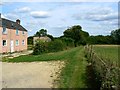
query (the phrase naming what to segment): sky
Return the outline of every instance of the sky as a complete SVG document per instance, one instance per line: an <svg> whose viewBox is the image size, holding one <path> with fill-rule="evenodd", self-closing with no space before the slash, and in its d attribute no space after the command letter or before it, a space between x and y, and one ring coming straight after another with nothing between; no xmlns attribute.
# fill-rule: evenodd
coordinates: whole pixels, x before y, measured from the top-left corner
<svg viewBox="0 0 120 90"><path fill-rule="evenodd" d="M20 19L21 21L21 25L27 29L28 31L28 36L32 36L33 35L38 31L43 28L43 29L47 29L49 35L50 34L54 36L54 37L58 37L64 34L62 33L68 28L75 25L80 25L82 28L82 30L89 32L90 35L110 35L110 32L118 28L118 4L117 0L114 0L114 2L110 1L112 2L84 2L76 0L69 0L65 2L58 2L54 0L51 2L48 0L47 1L47 2L42 1L26 2L14 2L16 1L8 2L8 1L0 3L0 11L2 18L5 18L14 21L16 21L16 19ZM97 0L99 1L101 0Z"/></svg>

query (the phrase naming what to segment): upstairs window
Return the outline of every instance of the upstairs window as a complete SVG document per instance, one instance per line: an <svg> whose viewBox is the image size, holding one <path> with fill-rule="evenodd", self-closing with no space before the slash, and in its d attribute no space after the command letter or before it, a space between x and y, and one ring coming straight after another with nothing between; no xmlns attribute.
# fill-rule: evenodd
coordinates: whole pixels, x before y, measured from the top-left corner
<svg viewBox="0 0 120 90"><path fill-rule="evenodd" d="M6 27L3 27L2 35L3 34L7 34L7 30Z"/></svg>
<svg viewBox="0 0 120 90"><path fill-rule="evenodd" d="M25 45L25 40L22 40L22 45Z"/></svg>
<svg viewBox="0 0 120 90"><path fill-rule="evenodd" d="M3 40L2 43L3 46L7 46L7 40Z"/></svg>
<svg viewBox="0 0 120 90"><path fill-rule="evenodd" d="M18 35L19 34L19 30L17 28L16 30L16 35Z"/></svg>
<svg viewBox="0 0 120 90"><path fill-rule="evenodd" d="M22 32L23 36L25 33L23 30Z"/></svg>
<svg viewBox="0 0 120 90"><path fill-rule="evenodd" d="M19 41L17 39L16 41L16 46L18 46L19 45Z"/></svg>

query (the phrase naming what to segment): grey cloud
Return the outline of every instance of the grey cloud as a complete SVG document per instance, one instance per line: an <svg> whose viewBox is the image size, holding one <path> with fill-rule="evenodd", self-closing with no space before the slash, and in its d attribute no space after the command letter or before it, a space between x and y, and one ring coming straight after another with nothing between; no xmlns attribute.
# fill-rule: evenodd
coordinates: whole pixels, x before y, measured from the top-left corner
<svg viewBox="0 0 120 90"><path fill-rule="evenodd" d="M77 13L72 16L74 19L79 20L84 19L94 21L104 21L118 19L118 13L114 11L111 7L106 7L102 8L102 6L97 6L99 7L96 7L84 10L85 11L81 11L81 13Z"/></svg>
<svg viewBox="0 0 120 90"><path fill-rule="evenodd" d="M102 21L113 20L118 19L118 14L117 13L103 14L104 15L100 14L91 14L87 13L87 14L82 15L84 14L76 14L72 16L77 20L84 19L94 21Z"/></svg>

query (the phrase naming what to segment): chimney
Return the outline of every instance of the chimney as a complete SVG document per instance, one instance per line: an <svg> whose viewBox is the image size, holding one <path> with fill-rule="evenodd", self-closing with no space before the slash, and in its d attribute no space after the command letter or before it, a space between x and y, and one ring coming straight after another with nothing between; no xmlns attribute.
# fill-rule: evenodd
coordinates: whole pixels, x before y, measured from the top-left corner
<svg viewBox="0 0 120 90"><path fill-rule="evenodd" d="M20 24L20 20L18 18L16 21L17 24Z"/></svg>

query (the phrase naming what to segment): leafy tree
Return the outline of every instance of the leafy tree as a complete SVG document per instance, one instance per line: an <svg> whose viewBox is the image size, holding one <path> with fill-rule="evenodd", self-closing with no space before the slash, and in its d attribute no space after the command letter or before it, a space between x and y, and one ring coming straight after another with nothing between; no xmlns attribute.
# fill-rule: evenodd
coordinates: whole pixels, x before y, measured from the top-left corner
<svg viewBox="0 0 120 90"><path fill-rule="evenodd" d="M48 37L53 41L54 41L54 37L51 35L47 34L47 38Z"/></svg>
<svg viewBox="0 0 120 90"><path fill-rule="evenodd" d="M98 35L96 36L90 36L87 41L88 41L89 44L113 44L114 42L112 37L108 35L109 36Z"/></svg>
<svg viewBox="0 0 120 90"><path fill-rule="evenodd" d="M67 45L65 46L72 47L74 46L74 40L71 38L64 37L60 37L60 39Z"/></svg>
<svg viewBox="0 0 120 90"><path fill-rule="evenodd" d="M43 36L47 36L47 30L46 29L42 29L38 31L37 31L35 35L34 36L42 37Z"/></svg>
<svg viewBox="0 0 120 90"><path fill-rule="evenodd" d="M111 35L113 38L116 44L120 44L120 29L116 29L118 30L113 30L111 33Z"/></svg>
<svg viewBox="0 0 120 90"><path fill-rule="evenodd" d="M86 38L89 37L89 33L84 31L82 31L82 27L78 25L74 25L76 26L71 26L73 27L69 28L62 33L64 33L64 37L72 38L74 41L75 46L80 45L78 44L83 44L83 42L86 43Z"/></svg>
<svg viewBox="0 0 120 90"><path fill-rule="evenodd" d="M33 36L29 36L27 40L28 45L33 45Z"/></svg>

